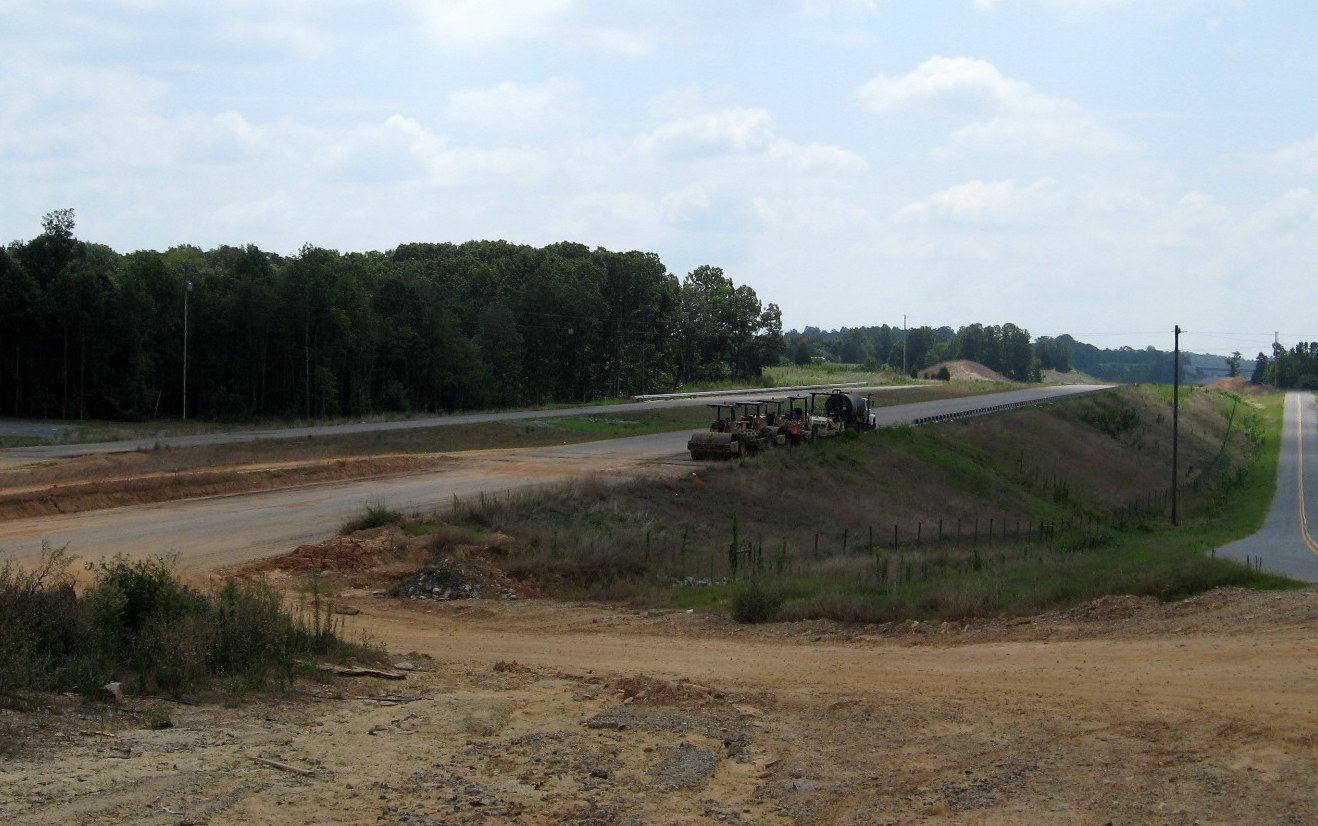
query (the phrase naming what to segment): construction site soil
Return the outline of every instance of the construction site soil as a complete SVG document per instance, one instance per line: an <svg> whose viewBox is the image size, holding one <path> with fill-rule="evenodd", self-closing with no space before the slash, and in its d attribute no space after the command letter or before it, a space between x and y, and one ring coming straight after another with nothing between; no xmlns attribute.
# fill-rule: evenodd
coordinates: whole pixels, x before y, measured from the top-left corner
<svg viewBox="0 0 1318 826"><path fill-rule="evenodd" d="M1318 822L1318 705L1318 592L1214 591L1176 604L1114 595L1063 613L966 623L845 626L822 622L742 626L716 615L547 600L501 574L481 548L448 541L442 554L422 559L435 544L380 531L338 538L234 571L296 590L299 572L321 569L347 636L364 636L391 652L391 667L326 678L272 698L133 699L116 706L54 696L46 712L4 712L0 720L0 821L18 824L1079 824L1277 824ZM407 598L383 597L382 586L423 568L447 570L446 592L418 589Z"/></svg>

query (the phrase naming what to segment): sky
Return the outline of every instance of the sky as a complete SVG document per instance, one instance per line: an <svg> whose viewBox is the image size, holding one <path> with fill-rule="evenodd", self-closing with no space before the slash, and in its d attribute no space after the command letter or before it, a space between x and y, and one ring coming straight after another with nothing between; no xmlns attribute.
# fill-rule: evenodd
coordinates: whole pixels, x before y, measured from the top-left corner
<svg viewBox="0 0 1318 826"><path fill-rule="evenodd" d="M1016 323L1036 336L1068 334L1098 346L1171 349L1176 325L1186 350L1247 355L1318 338L1312 274L1318 264L1318 3L1279 0L306 0L0 0L0 242L30 240L53 209L74 208L77 237L122 251L251 244L288 256L309 244L347 252L386 251L404 243L499 239L538 247L561 241L656 253L675 276L709 264L781 307L784 328Z"/></svg>

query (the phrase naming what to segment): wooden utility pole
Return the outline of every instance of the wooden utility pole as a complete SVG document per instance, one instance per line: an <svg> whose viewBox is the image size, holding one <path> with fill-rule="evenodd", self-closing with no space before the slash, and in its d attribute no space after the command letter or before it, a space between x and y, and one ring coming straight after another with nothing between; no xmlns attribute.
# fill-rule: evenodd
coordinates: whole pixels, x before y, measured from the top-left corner
<svg viewBox="0 0 1318 826"><path fill-rule="evenodd" d="M1178 512L1178 486L1179 412L1179 391L1181 370L1180 363L1179 337L1182 331L1178 324L1174 329L1173 433L1172 438L1172 476L1171 499L1171 521L1174 526L1179 525Z"/></svg>

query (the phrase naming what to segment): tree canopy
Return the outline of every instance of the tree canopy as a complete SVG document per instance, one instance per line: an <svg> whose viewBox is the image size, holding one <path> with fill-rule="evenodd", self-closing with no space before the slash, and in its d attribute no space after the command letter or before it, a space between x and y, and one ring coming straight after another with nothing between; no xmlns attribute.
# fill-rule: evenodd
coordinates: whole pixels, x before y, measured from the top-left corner
<svg viewBox="0 0 1318 826"><path fill-rule="evenodd" d="M289 258L247 245L203 250L187 245L124 254L76 238L72 209L46 215L41 235L0 251L0 411L22 416L125 418L181 414L186 298L188 415L211 417L356 416L388 410L427 411L578 401L667 389L692 380L754 377L785 354L779 309L713 267L701 266L679 281L652 252L615 252L567 242L538 248L499 241L406 244L387 252L345 253L308 245Z"/></svg>

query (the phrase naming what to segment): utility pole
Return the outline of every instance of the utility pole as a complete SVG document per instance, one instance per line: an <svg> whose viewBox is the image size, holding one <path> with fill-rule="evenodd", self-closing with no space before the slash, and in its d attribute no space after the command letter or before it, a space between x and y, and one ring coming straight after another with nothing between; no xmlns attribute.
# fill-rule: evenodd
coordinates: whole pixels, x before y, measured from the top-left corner
<svg viewBox="0 0 1318 826"><path fill-rule="evenodd" d="M907 363L908 365L908 343L907 320L907 315L903 313L903 376L907 375L908 371Z"/></svg>
<svg viewBox="0 0 1318 826"><path fill-rule="evenodd" d="M1172 456L1171 520L1174 527L1179 525L1178 512L1178 478L1179 426L1179 390L1181 370L1179 340L1182 331L1178 324L1174 329L1174 374Z"/></svg>
<svg viewBox="0 0 1318 826"><path fill-rule="evenodd" d="M188 407L187 402L188 356L189 297L193 287L193 281L187 281L185 286L184 305L183 348L183 369L182 392L182 418L186 420Z"/></svg>

